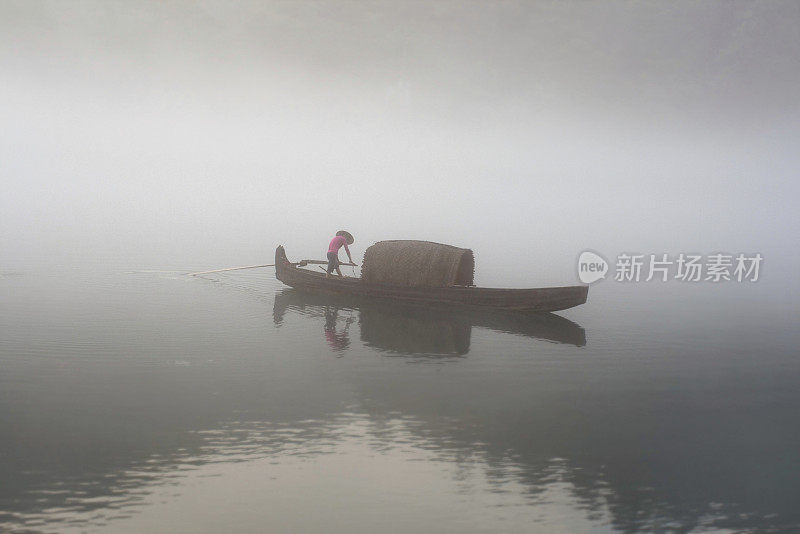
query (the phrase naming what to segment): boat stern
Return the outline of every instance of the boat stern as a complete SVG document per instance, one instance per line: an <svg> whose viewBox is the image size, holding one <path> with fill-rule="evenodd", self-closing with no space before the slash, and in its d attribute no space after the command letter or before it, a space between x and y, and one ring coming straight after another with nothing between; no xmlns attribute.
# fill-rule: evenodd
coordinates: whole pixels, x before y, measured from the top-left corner
<svg viewBox="0 0 800 534"><path fill-rule="evenodd" d="M276 278L280 281L286 283L284 279L284 275L286 267L289 262L286 256L284 247L281 245L276 248L275 255L275 268Z"/></svg>

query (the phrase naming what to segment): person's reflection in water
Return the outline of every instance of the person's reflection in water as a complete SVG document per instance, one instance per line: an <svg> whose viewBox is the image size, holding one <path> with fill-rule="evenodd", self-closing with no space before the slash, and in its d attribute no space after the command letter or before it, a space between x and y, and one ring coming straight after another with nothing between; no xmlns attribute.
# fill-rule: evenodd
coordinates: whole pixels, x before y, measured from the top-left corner
<svg viewBox="0 0 800 534"><path fill-rule="evenodd" d="M337 332L338 308L325 306L325 336L328 343L333 351L340 354L336 357L341 357L350 345L348 334L349 326L354 320L352 316L346 319L344 328L341 332Z"/></svg>

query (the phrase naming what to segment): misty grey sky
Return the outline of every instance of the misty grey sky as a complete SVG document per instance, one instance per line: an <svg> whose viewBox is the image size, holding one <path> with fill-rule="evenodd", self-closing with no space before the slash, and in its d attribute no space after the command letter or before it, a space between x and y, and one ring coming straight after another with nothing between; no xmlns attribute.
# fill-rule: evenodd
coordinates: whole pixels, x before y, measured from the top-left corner
<svg viewBox="0 0 800 534"><path fill-rule="evenodd" d="M585 247L604 252L764 252L779 273L799 258L786 244L796 240L800 123L800 3L794 2L41 2L0 0L0 263L0 268L37 264L209 268L270 261L276 244L285 244L290 257L321 257L332 232L345 227L356 235L356 257L373 241L391 238L430 239L475 249L478 282L513 278L523 262L536 263L538 282L574 281L573 260Z"/></svg>

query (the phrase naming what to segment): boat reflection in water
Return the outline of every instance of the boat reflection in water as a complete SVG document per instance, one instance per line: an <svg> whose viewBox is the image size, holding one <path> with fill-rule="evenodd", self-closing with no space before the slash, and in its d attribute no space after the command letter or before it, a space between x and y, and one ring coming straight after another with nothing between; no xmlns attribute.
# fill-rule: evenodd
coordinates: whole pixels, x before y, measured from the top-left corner
<svg viewBox="0 0 800 534"><path fill-rule="evenodd" d="M292 309L308 316L325 316L325 336L334 351L341 352L349 346L348 329L357 312L361 339L364 344L374 349L386 352L410 355L453 356L466 355L469 351L473 326L488 328L500 332L580 347L587 345L584 329L572 321L551 313L527 314L458 307L434 307L396 303L372 299L308 293L292 289L276 292L273 313L275 325L282 324L286 311Z"/></svg>

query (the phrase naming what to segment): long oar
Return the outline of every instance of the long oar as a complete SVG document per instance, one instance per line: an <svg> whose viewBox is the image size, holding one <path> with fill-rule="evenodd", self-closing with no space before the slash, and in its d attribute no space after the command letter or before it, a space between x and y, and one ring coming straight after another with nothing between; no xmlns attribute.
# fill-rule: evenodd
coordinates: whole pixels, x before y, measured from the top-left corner
<svg viewBox="0 0 800 534"><path fill-rule="evenodd" d="M228 268L213 270L189 273L188 275L191 276L221 272L267 267L274 267L276 264L265 264L263 265L258 265ZM299 262L290 264L297 266L302 267L308 264L319 264L321 265L329 263L327 261L319 260L303 260ZM348 265L355 266L355 263L340 263L340 265Z"/></svg>
<svg viewBox="0 0 800 534"><path fill-rule="evenodd" d="M249 269L264 267L273 267L275 264L266 264L264 265L256 265L252 266L236 267L205 271L189 273L189 276L193 276L197 275L215 273L220 272Z"/></svg>

